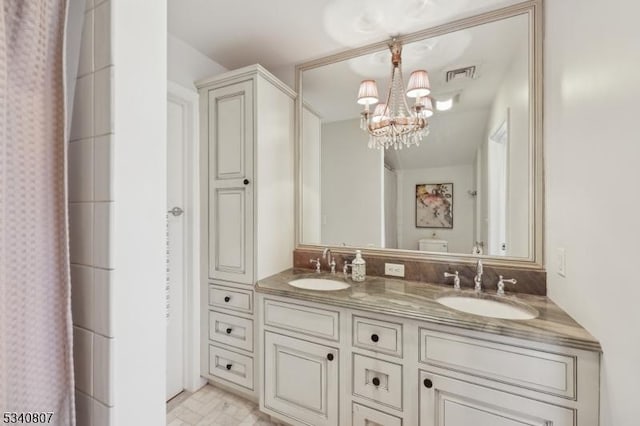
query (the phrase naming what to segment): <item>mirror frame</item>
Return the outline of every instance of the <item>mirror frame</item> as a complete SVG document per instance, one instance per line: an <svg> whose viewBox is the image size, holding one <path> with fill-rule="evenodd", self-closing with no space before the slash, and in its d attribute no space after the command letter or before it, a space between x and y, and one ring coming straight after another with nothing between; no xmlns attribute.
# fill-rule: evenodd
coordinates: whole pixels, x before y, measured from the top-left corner
<svg viewBox="0 0 640 426"><path fill-rule="evenodd" d="M399 41L404 44L461 30L519 15L527 14L529 19L529 67L530 109L529 113L530 121L530 169L529 174L532 185L529 196L531 220L529 226L529 257L512 257L450 253L421 252L416 250L394 249L354 246L341 246L314 244L305 244L301 241L302 227L302 207L301 124L304 102L302 94L303 72L309 70L375 52L388 49L388 40L349 50L325 57L296 65L295 72L296 99L295 114L295 248L303 250L319 250L329 246L334 253L351 254L357 249L362 250L364 256L371 255L414 260L425 260L441 262L473 263L480 259L487 265L513 267L538 270L544 269L544 190L542 125L543 119L543 0L529 0L524 2L457 20L398 37Z"/></svg>

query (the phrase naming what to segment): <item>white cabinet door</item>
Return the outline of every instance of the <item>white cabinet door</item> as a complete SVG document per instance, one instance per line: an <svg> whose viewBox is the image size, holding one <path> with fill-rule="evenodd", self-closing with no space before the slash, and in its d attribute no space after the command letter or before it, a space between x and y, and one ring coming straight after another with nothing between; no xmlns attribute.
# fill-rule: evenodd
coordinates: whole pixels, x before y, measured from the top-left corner
<svg viewBox="0 0 640 426"><path fill-rule="evenodd" d="M495 390L426 372L420 371L420 426L575 426L575 412L570 409L552 405L504 392Z"/></svg>
<svg viewBox="0 0 640 426"><path fill-rule="evenodd" d="M339 370L337 349L269 332L265 332L264 383L264 404L267 408L283 414L300 423L318 426L338 425L338 378Z"/></svg>
<svg viewBox="0 0 640 426"><path fill-rule="evenodd" d="M210 90L208 94L208 142L209 168L208 172L209 190L209 278L225 280L253 285L253 239L254 235L253 204L253 146L254 142L253 91L253 80L243 82Z"/></svg>

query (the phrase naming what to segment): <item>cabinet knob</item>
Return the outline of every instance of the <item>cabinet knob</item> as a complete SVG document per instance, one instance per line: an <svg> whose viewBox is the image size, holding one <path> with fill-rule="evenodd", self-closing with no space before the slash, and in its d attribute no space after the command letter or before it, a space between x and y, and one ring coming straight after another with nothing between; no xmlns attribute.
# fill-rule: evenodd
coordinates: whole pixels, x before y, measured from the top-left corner
<svg viewBox="0 0 640 426"><path fill-rule="evenodd" d="M371 336L371 340L374 342L378 342L379 340L379 336L376 334L372 334Z"/></svg>
<svg viewBox="0 0 640 426"><path fill-rule="evenodd" d="M376 377L375 376L372 380L373 385L377 387L378 386L380 385L380 379Z"/></svg>
<svg viewBox="0 0 640 426"><path fill-rule="evenodd" d="M227 334L231 334L232 330L232 328L227 328L226 331Z"/></svg>
<svg viewBox="0 0 640 426"><path fill-rule="evenodd" d="M329 353L328 355L327 353L327 358L329 361L333 361L334 357L335 356L331 353Z"/></svg>
<svg viewBox="0 0 640 426"><path fill-rule="evenodd" d="M227 370L231 370L232 366L232 364L226 364L226 366L225 366Z"/></svg>
<svg viewBox="0 0 640 426"><path fill-rule="evenodd" d="M425 387L429 389L432 388L433 384L431 380L429 379L424 379L423 383Z"/></svg>
<svg viewBox="0 0 640 426"><path fill-rule="evenodd" d="M231 299L230 296L225 296L224 298L224 302L228 303L230 300Z"/></svg>
<svg viewBox="0 0 640 426"><path fill-rule="evenodd" d="M251 182L247 179L244 179L243 181L244 185L247 185Z"/></svg>

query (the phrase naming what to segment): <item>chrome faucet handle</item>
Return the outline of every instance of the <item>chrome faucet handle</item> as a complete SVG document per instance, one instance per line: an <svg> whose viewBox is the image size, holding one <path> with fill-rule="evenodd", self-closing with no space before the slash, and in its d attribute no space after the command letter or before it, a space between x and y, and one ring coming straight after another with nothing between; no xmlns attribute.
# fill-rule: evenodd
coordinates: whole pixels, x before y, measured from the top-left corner
<svg viewBox="0 0 640 426"><path fill-rule="evenodd" d="M353 265L349 262L346 259L344 262L343 268L343 272L345 276L346 277L348 273L348 268L353 267Z"/></svg>
<svg viewBox="0 0 640 426"><path fill-rule="evenodd" d="M333 257L330 263L331 273L331 274L335 274L336 272L336 262L334 258Z"/></svg>
<svg viewBox="0 0 640 426"><path fill-rule="evenodd" d="M501 275L500 274L497 287L498 287L497 291L497 295L501 296L505 294L504 290L505 284L506 283L512 284L516 285L517 281L516 279L506 279Z"/></svg>
<svg viewBox="0 0 640 426"><path fill-rule="evenodd" d="M474 290L478 293L482 291L482 281L483 269L483 265L481 260L478 260L476 267L476 275L474 278L474 283L475 285Z"/></svg>
<svg viewBox="0 0 640 426"><path fill-rule="evenodd" d="M320 273L321 271L321 267L320 258L315 258L317 259L311 259L310 262L311 263L316 265L316 273Z"/></svg>
<svg viewBox="0 0 640 426"><path fill-rule="evenodd" d="M458 271L454 271L454 273L444 272L444 277L447 278L453 277L454 278L453 283L454 281L454 288L455 290L459 290L460 288L460 279Z"/></svg>

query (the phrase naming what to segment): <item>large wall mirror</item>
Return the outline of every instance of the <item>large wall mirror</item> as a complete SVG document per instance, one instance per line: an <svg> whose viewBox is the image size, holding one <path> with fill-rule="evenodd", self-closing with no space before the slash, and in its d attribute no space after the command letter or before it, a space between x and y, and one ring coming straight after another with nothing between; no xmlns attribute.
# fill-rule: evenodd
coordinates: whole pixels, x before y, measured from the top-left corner
<svg viewBox="0 0 640 426"><path fill-rule="evenodd" d="M377 149L369 147L370 134L361 128L363 106L357 103L358 89L363 80L376 80L380 102L384 104L391 79L391 53L387 43L380 43L297 66L298 104L298 247L331 246L347 250L357 247L390 255L459 260L485 258L488 262L517 264L521 266L540 268L542 262L541 30L540 1L531 1L396 38L402 47L402 69L405 87L413 70L427 70L430 82L429 100L434 114L428 118L428 133L417 146Z"/></svg>

